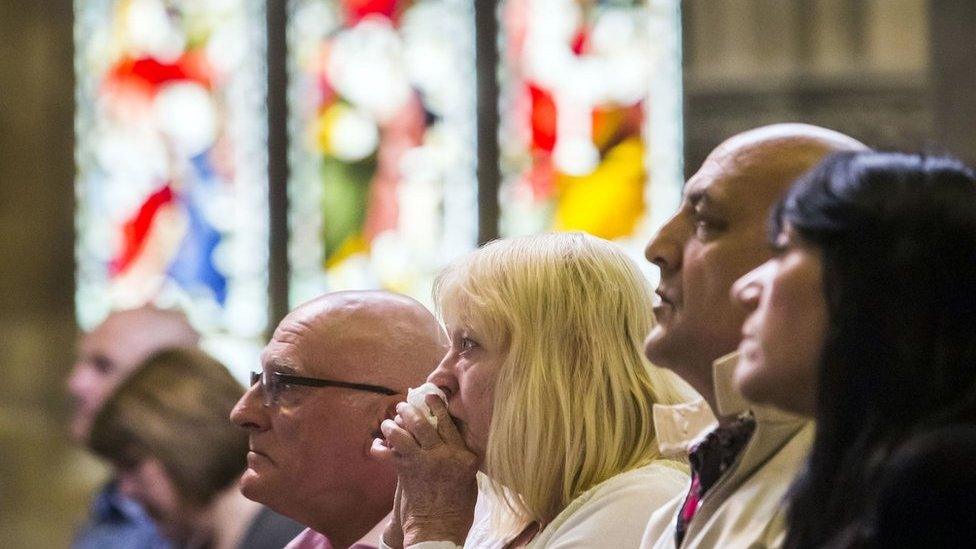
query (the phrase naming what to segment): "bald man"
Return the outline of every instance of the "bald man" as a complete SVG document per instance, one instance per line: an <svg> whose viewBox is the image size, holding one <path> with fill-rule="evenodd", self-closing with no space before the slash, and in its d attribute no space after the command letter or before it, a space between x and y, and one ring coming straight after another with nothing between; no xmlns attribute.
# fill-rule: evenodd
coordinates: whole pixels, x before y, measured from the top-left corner
<svg viewBox="0 0 976 549"><path fill-rule="evenodd" d="M397 478L391 464L374 459L368 451L383 419L396 417L395 404L404 400L407 388L421 385L446 353L446 338L436 319L420 303L401 295L375 291L333 292L300 306L282 320L262 355L262 370L231 413L231 420L249 431L250 450L241 484L242 494L310 527L288 546L293 548L330 547L342 549L358 543L377 545L392 504Z"/></svg>
<svg viewBox="0 0 976 549"><path fill-rule="evenodd" d="M96 328L82 337L79 344L77 359L68 380L68 388L75 405L70 424L71 437L78 443L85 443L93 419L108 394L148 356L159 350L170 348L196 348L199 342L199 334L191 327L182 313L149 306L113 312Z"/></svg>
<svg viewBox="0 0 976 549"><path fill-rule="evenodd" d="M196 348L199 342L199 336L181 312L146 306L138 308L113 312L97 327L80 338L77 357L66 386L74 404L69 426L72 439L79 444L86 444L94 418L107 397L123 379L136 369L141 362L155 352L169 348ZM72 546L77 549L107 547L141 549L149 547L166 547L167 543L160 537L154 525L138 504L119 493L115 482L109 482L95 498L88 523L79 532Z"/></svg>
<svg viewBox="0 0 976 549"><path fill-rule="evenodd" d="M783 543L783 497L812 443L813 426L778 411L747 405L731 384L745 312L733 306L729 293L734 281L772 256L765 225L771 208L795 179L833 152L866 150L865 145L840 133L806 124L776 124L738 134L719 145L685 184L681 206L648 243L644 255L660 269L659 301L654 310L657 322L645 342L645 354L653 363L676 372L703 396L703 403L655 409L655 423L664 453L688 452L692 467L692 482L688 492L653 514L641 547L774 547ZM797 386L797 395L812 393L813 387Z"/></svg>

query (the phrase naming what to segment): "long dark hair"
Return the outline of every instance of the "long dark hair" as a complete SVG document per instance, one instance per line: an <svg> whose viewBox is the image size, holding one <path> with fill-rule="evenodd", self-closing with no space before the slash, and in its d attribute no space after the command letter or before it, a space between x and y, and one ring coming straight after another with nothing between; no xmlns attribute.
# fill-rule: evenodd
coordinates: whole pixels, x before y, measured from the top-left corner
<svg viewBox="0 0 976 549"><path fill-rule="evenodd" d="M791 490L787 547L816 547L845 544L856 535L859 521L871 502L878 474L890 452L914 433L949 423L976 420L976 210L976 178L971 170L953 158L895 153L861 152L835 154L797 181L773 211L770 227L773 238L788 225L804 241L822 250L823 283L829 323L820 362L816 417L817 433L809 461Z"/></svg>

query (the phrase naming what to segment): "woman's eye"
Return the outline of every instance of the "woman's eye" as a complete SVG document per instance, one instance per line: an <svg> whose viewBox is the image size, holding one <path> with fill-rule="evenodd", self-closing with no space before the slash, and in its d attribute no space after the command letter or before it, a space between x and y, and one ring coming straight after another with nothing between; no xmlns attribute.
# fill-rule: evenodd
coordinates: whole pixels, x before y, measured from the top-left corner
<svg viewBox="0 0 976 549"><path fill-rule="evenodd" d="M478 346L477 342L470 338L465 337L460 340L459 348L462 352L470 350Z"/></svg>

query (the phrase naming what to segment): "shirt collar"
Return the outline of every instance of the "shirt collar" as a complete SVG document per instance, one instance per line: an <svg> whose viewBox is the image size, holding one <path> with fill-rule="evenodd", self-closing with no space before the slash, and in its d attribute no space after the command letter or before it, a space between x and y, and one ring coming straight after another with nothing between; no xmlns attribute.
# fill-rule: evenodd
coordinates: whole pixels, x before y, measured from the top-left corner
<svg viewBox="0 0 976 549"><path fill-rule="evenodd" d="M656 436L661 454L666 457L686 456L690 445L712 430L717 424L716 418L703 398L692 402L671 405L653 404L653 417Z"/></svg>
<svg viewBox="0 0 976 549"><path fill-rule="evenodd" d="M735 369L739 359L739 352L734 352L720 358L713 363L713 381L714 385L717 411L720 417L737 416L750 411L759 423L786 422L801 422L808 421L800 417L777 409L770 406L758 405L747 400L736 388L733 380Z"/></svg>
<svg viewBox="0 0 976 549"><path fill-rule="evenodd" d="M670 405L654 404L653 415L656 436L661 454L666 457L687 456L688 448L696 443L717 426L716 417L703 398L692 402ZM736 389L733 381L734 371L739 358L738 352L732 352L713 362L713 378L716 400L716 407L720 416L737 416L750 411L759 423L794 422L805 421L798 417L771 407L756 405L750 402Z"/></svg>
<svg viewBox="0 0 976 549"><path fill-rule="evenodd" d="M733 380L735 368L738 362L739 356L738 352L733 352L722 357L714 362L712 370L717 412L719 416L737 416L749 410L751 406L741 394L736 390Z"/></svg>
<svg viewBox="0 0 976 549"><path fill-rule="evenodd" d="M703 398L692 402L670 405L654 404L653 409L654 423L660 451L665 457L686 456L690 447L699 441L717 426L716 416ZM720 416L737 415L748 410L748 405L744 399L734 388L732 381L735 366L738 360L738 353L734 352L724 356L713 362L713 376L718 412Z"/></svg>

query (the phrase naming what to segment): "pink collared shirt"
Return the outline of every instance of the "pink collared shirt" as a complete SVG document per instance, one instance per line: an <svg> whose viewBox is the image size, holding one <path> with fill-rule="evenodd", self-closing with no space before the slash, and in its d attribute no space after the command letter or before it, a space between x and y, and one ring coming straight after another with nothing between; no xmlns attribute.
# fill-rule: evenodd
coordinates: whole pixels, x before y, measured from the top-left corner
<svg viewBox="0 0 976 549"><path fill-rule="evenodd" d="M284 549L334 549L333 545L326 536L310 528L307 528L286 545ZM348 548L350 549L377 549L374 546L357 542Z"/></svg>

